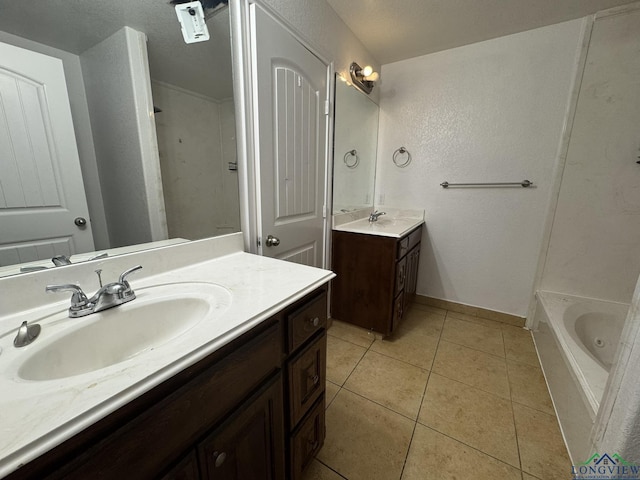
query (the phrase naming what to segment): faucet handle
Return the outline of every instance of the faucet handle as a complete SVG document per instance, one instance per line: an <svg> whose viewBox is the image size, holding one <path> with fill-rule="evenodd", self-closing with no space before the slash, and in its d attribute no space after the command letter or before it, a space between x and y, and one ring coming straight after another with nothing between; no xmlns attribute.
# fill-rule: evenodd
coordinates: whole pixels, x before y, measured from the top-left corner
<svg viewBox="0 0 640 480"><path fill-rule="evenodd" d="M126 281L126 277L138 270L142 269L143 268L141 265L137 265L125 271L120 275L119 280L119 284L123 284L128 286L128 282Z"/></svg>
<svg viewBox="0 0 640 480"><path fill-rule="evenodd" d="M88 302L87 297L79 285L73 284L62 284L60 285L49 285L45 287L46 292L63 292L68 291L73 292L71 299L71 308L76 308L85 306Z"/></svg>

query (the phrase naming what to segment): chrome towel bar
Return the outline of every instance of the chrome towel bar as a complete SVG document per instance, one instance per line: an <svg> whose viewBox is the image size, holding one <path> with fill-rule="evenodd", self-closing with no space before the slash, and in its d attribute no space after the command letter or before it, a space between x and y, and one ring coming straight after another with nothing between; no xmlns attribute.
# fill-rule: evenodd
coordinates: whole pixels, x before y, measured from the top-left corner
<svg viewBox="0 0 640 480"><path fill-rule="evenodd" d="M521 187L526 188L534 186L533 182L528 180L524 180L520 182L497 182L475 183L450 183L446 181L442 182L440 185L444 188L461 186L464 187L490 187L494 186L503 187Z"/></svg>

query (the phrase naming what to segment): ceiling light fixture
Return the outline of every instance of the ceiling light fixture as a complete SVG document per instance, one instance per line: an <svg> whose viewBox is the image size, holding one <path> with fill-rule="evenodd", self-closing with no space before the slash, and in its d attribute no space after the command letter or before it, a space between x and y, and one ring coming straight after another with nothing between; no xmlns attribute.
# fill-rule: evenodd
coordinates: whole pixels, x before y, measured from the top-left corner
<svg viewBox="0 0 640 480"><path fill-rule="evenodd" d="M379 74L373 71L371 66L360 67L355 61L350 66L350 74L353 84L355 85L366 94L370 94L376 82L379 78Z"/></svg>

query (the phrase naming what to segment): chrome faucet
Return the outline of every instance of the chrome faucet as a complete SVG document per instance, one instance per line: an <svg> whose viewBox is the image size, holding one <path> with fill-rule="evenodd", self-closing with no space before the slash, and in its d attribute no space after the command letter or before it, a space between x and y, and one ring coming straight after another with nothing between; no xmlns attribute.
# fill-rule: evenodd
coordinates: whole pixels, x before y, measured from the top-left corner
<svg viewBox="0 0 640 480"><path fill-rule="evenodd" d="M55 266L62 266L71 265L72 263L69 257L65 256L67 255L57 255L52 258L52 262L53 262Z"/></svg>
<svg viewBox="0 0 640 480"><path fill-rule="evenodd" d="M55 267L70 265L72 264L70 258L64 255L56 255L51 259ZM37 271L46 270L50 268L46 266L26 266L20 268L20 273L27 273ZM87 261L91 261L108 257L108 253L104 252L88 259Z"/></svg>
<svg viewBox="0 0 640 480"><path fill-rule="evenodd" d="M370 214L369 218L369 222L376 222L380 216L384 215L387 213L385 212L379 212L376 210Z"/></svg>
<svg viewBox="0 0 640 480"><path fill-rule="evenodd" d="M89 299L78 284L47 285L46 292L63 292L68 291L73 292L71 299L71 305L69 309L69 318L75 318L82 317L126 303L136 298L135 294L126 278L127 276L136 271L142 269L142 266L138 265L127 270L120 275L118 281L103 286Z"/></svg>

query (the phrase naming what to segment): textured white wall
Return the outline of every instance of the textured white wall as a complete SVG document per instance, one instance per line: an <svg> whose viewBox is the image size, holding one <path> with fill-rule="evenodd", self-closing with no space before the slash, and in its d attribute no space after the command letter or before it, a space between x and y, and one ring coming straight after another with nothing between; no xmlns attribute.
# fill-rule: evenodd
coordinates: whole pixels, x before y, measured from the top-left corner
<svg viewBox="0 0 640 480"><path fill-rule="evenodd" d="M335 71L342 74L345 78L349 77L349 66L354 60L361 66L370 65L379 72L380 64L353 33L325 0L263 0L263 3L268 5L276 11L303 37L330 59L334 61ZM374 89L372 96L377 99L378 89Z"/></svg>
<svg viewBox="0 0 640 480"><path fill-rule="evenodd" d="M63 63L75 133L87 201L90 214L92 231L96 250L104 249L109 247L109 241L96 159L85 90L80 62L80 58L74 54L4 32L0 32L0 41L9 44L61 59Z"/></svg>
<svg viewBox="0 0 640 480"><path fill-rule="evenodd" d="M237 174L228 170L227 162L236 155L232 147L233 134L228 127L234 125L232 101L222 104L213 99L166 84L152 82L154 104L163 111L155 114L169 237L178 237L193 240L239 231L239 219L237 189ZM225 142L223 147L223 130Z"/></svg>
<svg viewBox="0 0 640 480"><path fill-rule="evenodd" d="M84 76L96 154L100 176L111 247L115 247L159 240L166 238L159 163L153 121L150 115L150 92L145 45L140 33L125 27L84 53L80 57ZM158 226L165 231L157 234ZM149 174L155 168L155 178ZM161 217L162 225L154 220Z"/></svg>
<svg viewBox="0 0 640 480"><path fill-rule="evenodd" d="M640 149L640 9L628 13L598 18L594 23L561 185L541 287L546 290L629 303L640 271L640 169L636 162Z"/></svg>
<svg viewBox="0 0 640 480"><path fill-rule="evenodd" d="M376 192L379 205L426 209L426 224L419 272L418 293L438 298L522 316L527 312L540 249L558 148L575 72L582 21L576 20L383 66ZM536 189L442 189L441 181L458 182L520 181L526 178L536 183ZM414 158L410 166L401 170L392 164L392 153L401 146L406 146Z"/></svg>

